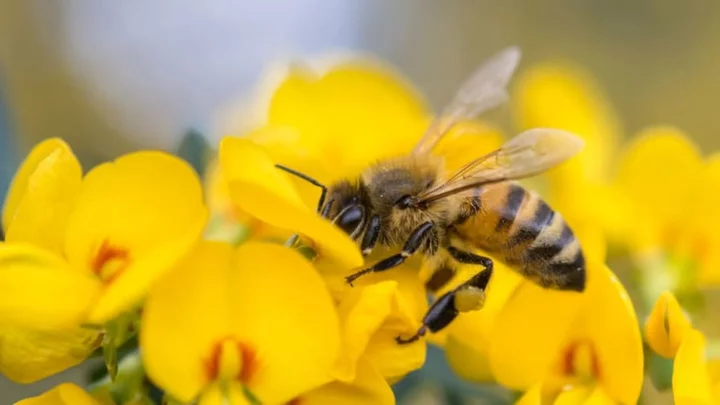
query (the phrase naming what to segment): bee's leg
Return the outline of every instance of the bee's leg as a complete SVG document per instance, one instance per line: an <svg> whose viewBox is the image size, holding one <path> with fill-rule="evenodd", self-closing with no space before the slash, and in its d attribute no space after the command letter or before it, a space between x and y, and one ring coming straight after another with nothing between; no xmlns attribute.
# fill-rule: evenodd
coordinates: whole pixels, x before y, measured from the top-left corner
<svg viewBox="0 0 720 405"><path fill-rule="evenodd" d="M459 313L480 309L485 303L485 291L493 272L493 261L489 258L477 255L471 252L463 251L451 246L446 249L460 263L483 265L484 269L462 284L437 299L429 309L423 319L423 323L419 330L411 338L404 339L400 336L395 338L399 345L413 342L425 334L427 330L434 333L443 329L455 319Z"/></svg>
<svg viewBox="0 0 720 405"><path fill-rule="evenodd" d="M455 266L451 264L447 259L438 265L433 266L431 275L425 283L426 288L430 293L435 293L444 287L455 275L457 270Z"/></svg>
<svg viewBox="0 0 720 405"><path fill-rule="evenodd" d="M381 227L380 226L380 218L378 215L374 215L370 220L361 244L361 251L363 256L366 256L370 254L377 243Z"/></svg>
<svg viewBox="0 0 720 405"><path fill-rule="evenodd" d="M401 252L386 258L376 263L372 266L352 274L346 277L346 281L352 286L352 283L358 278L367 273L383 271L397 266L403 263L406 259L417 251L422 244L425 238L431 234L434 226L432 222L428 221L416 228L412 233L406 242Z"/></svg>
<svg viewBox="0 0 720 405"><path fill-rule="evenodd" d="M482 256L473 253L468 251L462 250L452 246L448 246L447 249L451 256L460 263L467 264L474 264L481 265L492 272L493 264L492 259Z"/></svg>

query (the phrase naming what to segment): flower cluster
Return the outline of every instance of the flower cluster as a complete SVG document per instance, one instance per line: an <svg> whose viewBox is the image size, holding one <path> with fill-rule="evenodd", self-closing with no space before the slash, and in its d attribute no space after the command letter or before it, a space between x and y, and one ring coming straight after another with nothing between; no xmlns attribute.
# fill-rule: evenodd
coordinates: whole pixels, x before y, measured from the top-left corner
<svg viewBox="0 0 720 405"><path fill-rule="evenodd" d="M254 129L223 138L202 179L190 165L174 155L152 151L133 152L84 173L69 145L57 138L37 144L18 169L1 213L5 240L0 245L0 372L15 382L31 383L102 354L109 375L85 390L68 383L19 404L145 404L154 401L171 404L395 404L392 386L423 366L429 343L442 349L449 365L463 380L498 384L516 393L517 404L637 404L647 375L660 373L648 356L674 359L671 384L652 383L659 389L671 388L677 404L714 404L720 402L720 376L701 332L694 328L673 294L687 300L699 318L703 309L691 299L719 281L720 239L714 229L720 222L720 172L716 157L703 158L690 140L675 128L651 127L629 143L616 163L620 139L619 121L589 76L569 66L543 65L525 70L511 93L512 106L519 128L554 127L572 131L585 139L586 149L571 161L545 174L536 188L576 231L587 260L587 281L584 293L545 290L497 260L483 309L460 314L447 328L408 344L398 344L395 337L415 334L428 308L428 265L416 257L391 270L369 275L348 286L344 277L389 252L381 250L365 259L355 241L316 211L321 189L276 167L290 167L326 185L354 177L378 160L409 153L432 119L429 109L417 92L388 66L364 60L351 60L320 69L294 65L275 85ZM435 149L449 173L498 147L506 136L486 122L467 122L455 126ZM465 264L434 298L468 280L479 269ZM617 263L635 277L623 284L606 263Z"/></svg>

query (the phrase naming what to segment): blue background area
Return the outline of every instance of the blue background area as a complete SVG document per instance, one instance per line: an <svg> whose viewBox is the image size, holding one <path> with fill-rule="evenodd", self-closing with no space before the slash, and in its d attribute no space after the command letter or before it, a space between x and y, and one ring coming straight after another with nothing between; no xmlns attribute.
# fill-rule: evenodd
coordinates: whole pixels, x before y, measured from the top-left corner
<svg viewBox="0 0 720 405"><path fill-rule="evenodd" d="M11 178L11 175L17 164L12 138L10 134L10 127L9 120L6 109L5 100L3 96L2 88L0 85L0 201L4 201L5 194Z"/></svg>

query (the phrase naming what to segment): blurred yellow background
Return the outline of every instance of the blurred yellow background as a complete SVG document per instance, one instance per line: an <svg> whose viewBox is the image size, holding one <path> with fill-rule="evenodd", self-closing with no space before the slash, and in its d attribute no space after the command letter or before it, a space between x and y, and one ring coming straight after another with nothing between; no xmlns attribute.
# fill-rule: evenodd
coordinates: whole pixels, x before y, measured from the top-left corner
<svg viewBox="0 0 720 405"><path fill-rule="evenodd" d="M712 2L644 1L579 2L563 0L521 2L400 0L363 2L306 0L299 1L233 2L228 0L155 2L127 1L88 1L54 2L3 0L0 24L2 82L15 135L23 152L35 141L51 136L64 136L81 153L111 155L139 147L169 147L189 125L206 129L216 109L249 93L264 67L276 60L341 50L356 50L373 53L395 65L425 93L436 107L448 98L465 75L484 58L507 44L519 44L525 52L522 67L543 60L565 59L580 64L596 76L619 111L628 134L650 123L674 123L689 132L705 149L718 148L720 124L715 118L715 99L720 90L715 74L720 58L720 6Z"/></svg>

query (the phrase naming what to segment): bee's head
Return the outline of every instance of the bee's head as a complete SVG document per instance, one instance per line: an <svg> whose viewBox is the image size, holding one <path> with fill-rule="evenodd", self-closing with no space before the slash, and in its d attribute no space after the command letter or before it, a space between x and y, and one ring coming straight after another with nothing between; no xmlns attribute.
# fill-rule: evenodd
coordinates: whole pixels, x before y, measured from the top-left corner
<svg viewBox="0 0 720 405"><path fill-rule="evenodd" d="M366 194L364 188L360 182L354 184L348 181L342 181L329 188L325 203L321 212L323 216L329 219L352 238L355 239L362 233L369 213Z"/></svg>

